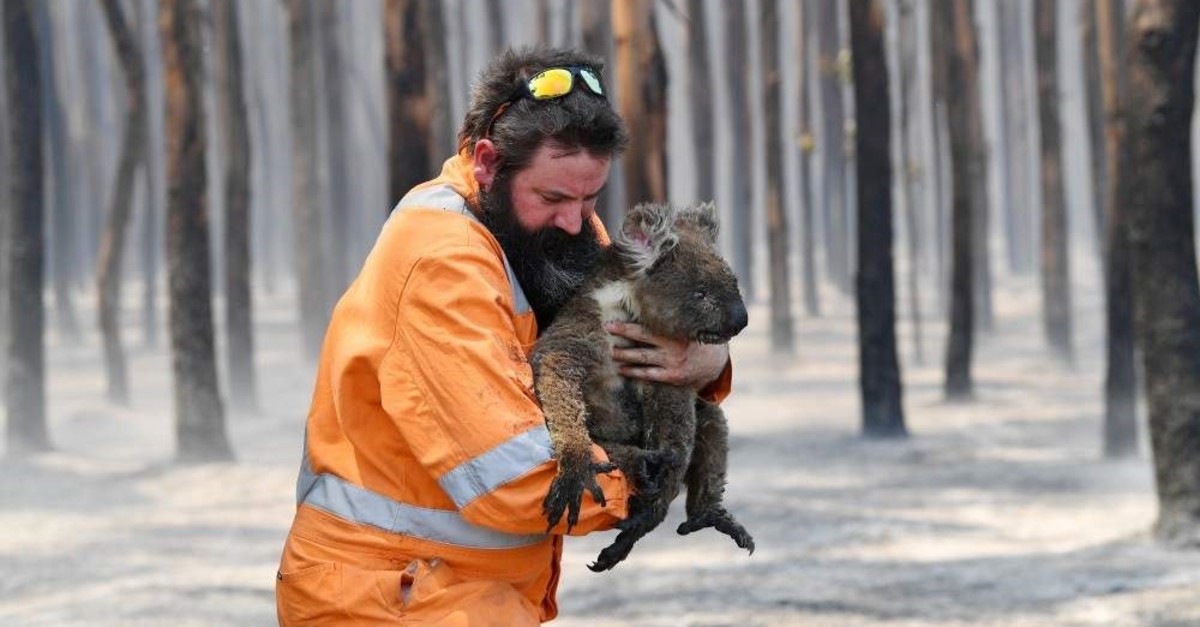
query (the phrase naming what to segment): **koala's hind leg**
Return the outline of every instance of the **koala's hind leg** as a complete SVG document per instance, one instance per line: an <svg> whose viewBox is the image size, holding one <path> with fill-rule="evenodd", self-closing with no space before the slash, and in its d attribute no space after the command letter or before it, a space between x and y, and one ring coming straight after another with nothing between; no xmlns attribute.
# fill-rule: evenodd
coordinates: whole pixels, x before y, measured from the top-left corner
<svg viewBox="0 0 1200 627"><path fill-rule="evenodd" d="M679 493L687 463L691 456L695 432L695 407L690 393L683 393L680 389L662 385L647 385L643 393L643 418L653 421L649 441L650 448L666 452L676 463L664 464L661 474L661 489L655 493L635 495L631 498L628 517L617 526L622 530L611 545L603 550L589 569L598 572L611 569L626 558L637 541L656 527L665 519L671 502Z"/></svg>
<svg viewBox="0 0 1200 627"><path fill-rule="evenodd" d="M717 406L702 400L697 400L697 426L695 446L686 476L687 490L686 510L688 519L678 527L677 531L681 536L710 526L731 537L740 548L748 549L752 554L755 547L752 536L745 529L723 506L723 496L726 482L728 441L728 425L722 410Z"/></svg>

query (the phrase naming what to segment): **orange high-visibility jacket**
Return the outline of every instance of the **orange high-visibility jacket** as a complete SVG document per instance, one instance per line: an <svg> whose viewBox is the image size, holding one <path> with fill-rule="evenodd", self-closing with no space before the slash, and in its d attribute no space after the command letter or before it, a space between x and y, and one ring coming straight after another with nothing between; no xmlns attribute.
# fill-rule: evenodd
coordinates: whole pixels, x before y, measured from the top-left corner
<svg viewBox="0 0 1200 627"><path fill-rule="evenodd" d="M549 534L541 504L557 471L549 438L533 389L528 357L537 336L535 317L498 243L472 213L478 192L469 156L447 159L440 177L416 187L398 203L357 277L335 307L323 346L305 437L305 450L297 487L297 514L284 551L276 592L281 624L319 623L332 616L377 621L386 615L398 620L426 612L422 619L457 624L441 612L473 593L463 589L439 597L434 585L502 583L513 603L544 622L557 615L555 596L566 516ZM598 477L608 503L602 507L586 494L574 535L609 528L625 516L629 485L617 471ZM730 368L705 394L719 400L729 392ZM501 609L485 610L499 625ZM483 598L497 598L495 591L475 590ZM597 445L594 457L605 460L607 456Z"/></svg>

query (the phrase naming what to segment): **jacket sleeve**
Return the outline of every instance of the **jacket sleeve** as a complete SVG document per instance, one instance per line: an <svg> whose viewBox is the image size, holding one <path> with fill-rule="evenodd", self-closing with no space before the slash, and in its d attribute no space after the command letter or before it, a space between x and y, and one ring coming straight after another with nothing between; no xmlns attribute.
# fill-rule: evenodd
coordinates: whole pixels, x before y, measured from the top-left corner
<svg viewBox="0 0 1200 627"><path fill-rule="evenodd" d="M721 374L713 381L699 391L699 396L708 401L719 404L731 394L732 384L732 359L730 358L727 362Z"/></svg>
<svg viewBox="0 0 1200 627"><path fill-rule="evenodd" d="M412 268L398 303L398 319L393 343L381 365L381 395L384 406L416 457L435 479L469 522L505 532L527 534L547 532L542 503L558 470L544 421L533 390L532 372L514 326L510 290L503 267L490 250L463 245L420 258ZM585 493L579 520L571 534L610 528L626 515L627 481L617 471L597 477L607 501L603 507ZM399 406L420 407L416 414L393 411ZM592 445L597 459L608 459L599 446ZM565 517L552 532L566 533ZM420 398L394 398L407 392Z"/></svg>

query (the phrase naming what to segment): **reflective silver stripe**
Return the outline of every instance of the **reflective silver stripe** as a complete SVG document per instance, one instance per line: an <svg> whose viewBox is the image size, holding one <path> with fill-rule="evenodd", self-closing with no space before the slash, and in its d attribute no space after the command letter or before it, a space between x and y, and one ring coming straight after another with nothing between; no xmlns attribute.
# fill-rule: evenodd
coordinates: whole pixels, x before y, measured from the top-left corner
<svg viewBox="0 0 1200 627"><path fill-rule="evenodd" d="M472 218L476 217L467 208L465 199L449 185L442 184L413 190L406 194L398 203L393 212L409 208L442 209L462 213Z"/></svg>
<svg viewBox="0 0 1200 627"><path fill-rule="evenodd" d="M439 479L439 484L459 508L463 508L476 498L493 490L527 473L536 467L553 458L553 451L548 430L543 424L535 428L513 437L496 447L457 466Z"/></svg>
<svg viewBox="0 0 1200 627"><path fill-rule="evenodd" d="M399 202L393 210L392 214L410 208L441 209L462 214L479 223L478 218L467 207L465 199L448 184L442 184L409 191ZM502 254L505 266L506 274L511 287L514 306L514 313L519 315L529 313L532 309L520 284L506 256Z"/></svg>
<svg viewBox="0 0 1200 627"><path fill-rule="evenodd" d="M298 481L298 502L323 510L345 520L378 528L386 531L441 543L480 549L501 549L522 547L539 543L545 539L544 534L528 535L508 534L472 524L455 511L424 508L398 502L329 474L313 474L306 459L302 464Z"/></svg>

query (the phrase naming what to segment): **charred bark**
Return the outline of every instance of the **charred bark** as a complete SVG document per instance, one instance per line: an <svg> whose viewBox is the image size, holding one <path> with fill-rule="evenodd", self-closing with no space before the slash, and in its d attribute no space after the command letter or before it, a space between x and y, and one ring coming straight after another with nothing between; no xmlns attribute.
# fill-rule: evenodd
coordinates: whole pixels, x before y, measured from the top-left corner
<svg viewBox="0 0 1200 627"><path fill-rule="evenodd" d="M924 362L921 319L920 292L920 262L921 238L918 214L918 189L921 185L922 174L918 165L922 160L913 154L920 144L915 125L910 122L909 101L914 91L912 87L917 79L916 65L917 61L915 6L911 0L899 0L898 5L898 21L899 57L897 68L899 73L898 118L901 128L897 136L900 141L904 211L908 238L907 247L909 255L908 294L913 337L914 358L917 365Z"/></svg>
<svg viewBox="0 0 1200 627"><path fill-rule="evenodd" d="M6 240L2 249L7 256L7 279L4 297L8 300L7 358L5 384L7 456L20 458L51 449L46 420L44 313L43 293L44 269L43 191L41 74L38 61L38 46L33 0L8 0L3 3L5 80L10 118L7 141L9 159Z"/></svg>
<svg viewBox="0 0 1200 627"><path fill-rule="evenodd" d="M420 0L386 0L384 7L384 20L386 67L386 91L389 119L388 171L390 195L388 210L414 186L433 177L435 163L431 157L431 113L433 101L427 74L425 54L426 38L432 35L422 20Z"/></svg>
<svg viewBox="0 0 1200 627"><path fill-rule="evenodd" d="M1130 206L1130 187L1134 171L1130 162L1127 112L1129 96L1125 64L1125 11L1119 0L1097 0L1097 39L1104 115L1105 187L1101 196L1106 226L1103 243L1105 247L1106 342L1107 356L1105 383L1105 417L1103 431L1103 448L1106 457L1132 457L1138 453L1137 391L1132 284L1127 219L1127 211L1121 208Z"/></svg>
<svg viewBox="0 0 1200 627"><path fill-rule="evenodd" d="M841 0L818 0L815 25L818 50L819 78L818 82L822 107L822 132L819 146L823 165L823 206L825 210L825 238L826 266L830 279L846 292L850 291L850 272L847 248L848 212L845 183L846 177L846 116L842 95L843 67L847 60L838 37L838 11L841 6Z"/></svg>
<svg viewBox="0 0 1200 627"><path fill-rule="evenodd" d="M618 107L628 126L630 142L622 158L626 194L625 203L629 207L641 202L665 202L667 193L666 126L668 77L665 57L659 43L652 0L614 0L613 25L616 49L618 92Z"/></svg>
<svg viewBox="0 0 1200 627"><path fill-rule="evenodd" d="M130 216L132 211L135 176L141 164L145 141L145 85L142 53L118 0L102 0L102 8L126 81L126 122L120 157L108 212L108 222L100 243L97 276L98 310L99 326L103 337L108 395L112 401L127 405L129 399L127 363L120 335L121 267Z"/></svg>
<svg viewBox="0 0 1200 627"><path fill-rule="evenodd" d="M168 199L167 242L170 306L169 316L174 382L178 457L182 461L230 460L232 453L225 432L224 412L218 389L214 347L207 206L207 170L204 156L206 143L202 96L200 25L202 18L193 0L159 0L160 28L165 63Z"/></svg>
<svg viewBox="0 0 1200 627"><path fill-rule="evenodd" d="M1000 158L1009 161L1013 203L1005 213L1007 256L1010 270L1018 275L1032 272L1033 252L1031 242L1034 234L1030 208L1033 202L1032 189L1032 158L1028 109L1030 103L1026 73L1029 58L1023 37L1029 21L1022 2L996 2L1000 28L1001 64L1003 76L1001 82L1002 102L998 108L1008 135L1006 144L1008 149Z"/></svg>
<svg viewBox="0 0 1200 627"><path fill-rule="evenodd" d="M1093 215L1095 226L1097 249L1101 258L1101 270L1106 267L1105 257L1106 253L1105 236L1107 218L1103 209L1107 175L1106 154L1104 147L1104 117L1099 45L1097 24L1099 0L1080 3L1078 16L1081 40L1087 120L1090 148L1089 152L1093 199Z"/></svg>
<svg viewBox="0 0 1200 627"><path fill-rule="evenodd" d="M1038 73L1037 81L1040 130L1041 164L1041 177L1043 198L1041 255L1042 275L1043 318L1046 337L1053 354L1069 364L1073 361L1068 233L1064 186L1062 178L1063 165L1059 108L1056 37L1057 29L1056 0L1035 0L1036 20L1036 50Z"/></svg>
<svg viewBox="0 0 1200 627"><path fill-rule="evenodd" d="M253 164L250 157L250 133L244 85L242 46L238 27L239 21L237 0L214 0L215 42L218 60L219 105L224 135L222 144L225 150L224 204L225 284L226 360L231 404L241 410L257 409L257 388L254 355L252 272L250 204L250 180Z"/></svg>
<svg viewBox="0 0 1200 627"><path fill-rule="evenodd" d="M321 234L322 209L317 170L319 155L317 128L316 88L314 46L314 0L288 0L288 22L290 50L290 101L292 140L293 231L296 274L299 295L301 340L305 356L311 359L317 358L323 338L331 301L326 273L328 265Z"/></svg>
<svg viewBox="0 0 1200 627"><path fill-rule="evenodd" d="M347 70L341 38L342 22L340 7L343 3L338 0L321 0L319 21L321 57L324 67L323 91L326 135L327 141L323 168L328 174L328 204L327 221L330 247L328 257L329 295L334 301L350 282L348 224L352 206L349 187L350 155L346 145L350 131L346 113L345 95L347 88L345 77Z"/></svg>
<svg viewBox="0 0 1200 627"><path fill-rule="evenodd" d="M850 0L850 18L857 128L856 139L857 186L857 245L856 284L861 398L863 403L863 435L869 437L902 437L907 435L904 418L899 366L896 352L894 272L892 258L893 241L891 184L892 178L891 154L890 103L887 65L883 42L883 9L877 0Z"/></svg>
<svg viewBox="0 0 1200 627"><path fill-rule="evenodd" d="M950 336L947 344L945 394L949 400L965 400L973 396L972 361L975 315L973 282L976 276L973 267L974 221L978 215L972 208L971 174L970 103L967 98L955 97L946 102L951 149L952 179L952 246ZM934 11L939 18L935 24L935 57L943 59L947 93L966 94L968 67L966 57L972 52L965 47L972 40L962 34L965 29L972 28L969 8L965 0L939 0Z"/></svg>
<svg viewBox="0 0 1200 627"><path fill-rule="evenodd" d="M1134 284L1137 338L1141 350L1158 496L1160 508L1154 531L1159 538L1173 545L1200 547L1200 405L1200 282L1197 278L1190 132L1194 103L1195 64L1200 4L1191 0L1136 0L1127 33L1129 93L1138 95L1129 99L1129 161L1138 165L1137 176L1131 178L1128 223Z"/></svg>
<svg viewBox="0 0 1200 627"><path fill-rule="evenodd" d="M687 5L688 18L687 29L689 71L689 93L692 110L692 130L695 141L696 175L696 199L702 202L712 202L715 196L715 165L714 161L715 135L712 108L712 87L710 77L709 43L707 39L705 2L701 0L688 0Z"/></svg>
<svg viewBox="0 0 1200 627"><path fill-rule="evenodd" d="M135 15L144 46L144 71L148 80L143 91L143 108L146 118L145 146L142 153L146 203L142 223L141 259L143 278L142 309L142 323L144 343L150 347L157 347L159 328L157 293L162 238L160 221L163 210L162 117L161 96L161 66L155 20L154 0L139 0L135 7Z"/></svg>
<svg viewBox="0 0 1200 627"><path fill-rule="evenodd" d="M782 105L781 90L782 77L779 70L779 25L776 0L762 0L759 6L763 109L765 122L766 218L766 233L770 271L770 327L771 349L773 353L791 356L794 351L794 332L791 312L790 279L788 260L788 225L783 203L783 137L781 114Z"/></svg>
<svg viewBox="0 0 1200 627"><path fill-rule="evenodd" d="M726 81L730 96L730 116L732 120L730 159L732 163L731 225L732 263L745 299L750 302L758 296L753 274L753 196L751 186L751 169L746 165L751 163L750 144L752 133L752 121L750 117L747 71L746 5L741 2L725 3L727 44Z"/></svg>
<svg viewBox="0 0 1200 627"><path fill-rule="evenodd" d="M812 71L813 66L809 47L812 39L809 35L809 24L814 18L811 2L801 2L796 9L800 21L795 30L799 45L796 65L797 69L799 96L797 125L800 132L797 139L800 150L798 157L800 169L799 178L797 182L800 201L800 245L803 279L803 296L806 314L816 317L821 314L818 277L816 265L816 239L812 197L812 166L815 144L809 102Z"/></svg>

